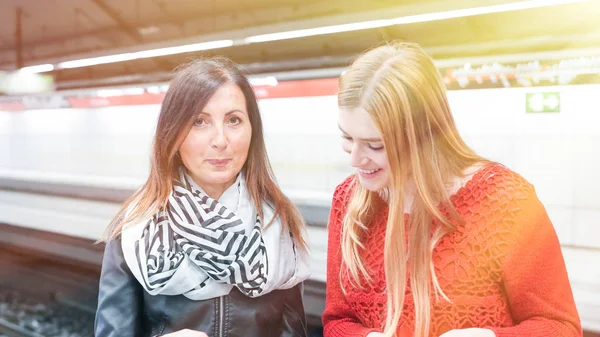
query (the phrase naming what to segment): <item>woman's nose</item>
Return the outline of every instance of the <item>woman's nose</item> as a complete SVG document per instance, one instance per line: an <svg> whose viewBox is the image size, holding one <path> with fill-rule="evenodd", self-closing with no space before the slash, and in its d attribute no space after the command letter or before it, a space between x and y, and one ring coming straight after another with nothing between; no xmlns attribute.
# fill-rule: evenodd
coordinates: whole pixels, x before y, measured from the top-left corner
<svg viewBox="0 0 600 337"><path fill-rule="evenodd" d="M222 149L226 147L228 143L224 128L220 126L215 126L215 131L211 140L211 147L215 148L216 149Z"/></svg>
<svg viewBox="0 0 600 337"><path fill-rule="evenodd" d="M366 164L368 160L364 155L360 149L358 148L357 144L354 144L350 152L350 162L351 166L356 167L360 167Z"/></svg>

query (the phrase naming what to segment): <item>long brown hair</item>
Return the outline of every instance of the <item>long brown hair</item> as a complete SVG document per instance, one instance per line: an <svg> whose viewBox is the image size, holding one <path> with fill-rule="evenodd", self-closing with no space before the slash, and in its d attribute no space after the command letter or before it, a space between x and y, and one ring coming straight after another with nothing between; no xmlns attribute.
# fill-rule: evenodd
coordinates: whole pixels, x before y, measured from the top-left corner
<svg viewBox="0 0 600 337"><path fill-rule="evenodd" d="M302 248L306 248L304 237L304 222L297 208L282 192L276 182L266 150L264 139L262 122L255 94L248 80L236 64L227 59L218 57L193 61L179 70L170 85L162 104L153 142L149 177L142 187L125 202L108 227L103 240L113 239L120 235L124 226L151 216L166 206L174 184L179 178L179 170L184 165L177 151L190 130L197 115L221 86L231 82L236 84L244 94L252 130L251 140L247 159L242 169L244 173L249 194L262 220L262 209L264 202L274 208L274 216L265 227L269 226L275 218L280 217L284 231L287 228Z"/></svg>
<svg viewBox="0 0 600 337"><path fill-rule="evenodd" d="M460 220L456 211L451 208L450 219L441 213L437 206L441 203L451 205L446 185L451 179L462 176L465 169L477 163L486 161L469 148L459 135L452 116L441 77L431 58L417 44L396 42L378 47L359 57L341 78L338 100L340 108L352 110L362 109L369 114L382 137L389 163L391 178L389 189L389 208L384 247L384 266L387 288L387 312L384 333L386 337L395 336L403 309L408 275L415 306L415 336L420 337L429 335L432 287L437 299L439 295L448 300L438 283L432 260L433 249L443 236L454 229L452 219ZM360 277L371 283L371 278L359 255L364 246L360 241L368 227L369 214L374 204L377 192L368 191L357 183L343 222L342 243L343 266L340 278L349 277L351 282L361 287ZM407 231L405 231L404 210L406 188L409 178L417 185ZM404 245L408 236L408 248Z"/></svg>

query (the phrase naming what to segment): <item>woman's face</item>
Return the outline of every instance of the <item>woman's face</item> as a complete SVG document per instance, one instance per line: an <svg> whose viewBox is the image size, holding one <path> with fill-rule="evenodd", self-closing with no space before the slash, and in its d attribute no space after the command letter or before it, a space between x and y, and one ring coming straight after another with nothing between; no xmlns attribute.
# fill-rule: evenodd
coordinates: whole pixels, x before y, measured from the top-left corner
<svg viewBox="0 0 600 337"><path fill-rule="evenodd" d="M344 151L350 154L350 162L351 166L357 169L360 184L366 189L372 191L378 191L388 186L390 182L389 164L381 136L375 127L372 119L368 113L361 109L350 110L340 109L338 125L342 133L342 147Z"/></svg>
<svg viewBox="0 0 600 337"><path fill-rule="evenodd" d="M202 111L199 111L192 127L179 149L182 161L196 183L200 185L211 198L218 199L225 190L233 183L243 167L248 155L252 133L252 128L246 106L245 96L239 87L234 83L228 82L219 88L210 99Z"/></svg>

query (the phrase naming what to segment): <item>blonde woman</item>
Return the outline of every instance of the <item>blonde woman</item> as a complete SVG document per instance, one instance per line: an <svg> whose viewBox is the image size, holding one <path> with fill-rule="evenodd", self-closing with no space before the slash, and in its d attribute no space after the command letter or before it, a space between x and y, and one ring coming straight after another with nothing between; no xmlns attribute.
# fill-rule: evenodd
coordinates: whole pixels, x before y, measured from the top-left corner
<svg viewBox="0 0 600 337"><path fill-rule="evenodd" d="M497 163L489 162L472 151L460 137L453 120L443 83L432 60L417 44L394 43L376 48L359 57L340 79L339 118L343 149L350 154L351 165L358 171L337 187L333 201L329 225L327 301L323 319L325 337L369 336L404 337L441 336L445 337L582 336L582 331L556 233L531 184L516 173Z"/></svg>

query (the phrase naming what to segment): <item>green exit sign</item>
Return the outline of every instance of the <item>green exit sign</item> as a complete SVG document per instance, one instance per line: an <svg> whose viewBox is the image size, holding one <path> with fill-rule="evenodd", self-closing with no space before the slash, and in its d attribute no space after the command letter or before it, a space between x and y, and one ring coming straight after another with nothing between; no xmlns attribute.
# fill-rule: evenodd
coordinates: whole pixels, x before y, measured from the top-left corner
<svg viewBox="0 0 600 337"><path fill-rule="evenodd" d="M526 111L529 113L551 113L560 112L560 92L538 92L536 93L526 93Z"/></svg>

